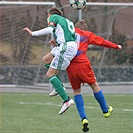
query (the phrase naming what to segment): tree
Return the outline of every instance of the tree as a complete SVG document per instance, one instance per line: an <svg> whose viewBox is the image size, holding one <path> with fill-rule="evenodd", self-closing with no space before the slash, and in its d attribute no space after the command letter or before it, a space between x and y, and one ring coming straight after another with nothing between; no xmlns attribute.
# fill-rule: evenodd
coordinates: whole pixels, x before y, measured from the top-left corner
<svg viewBox="0 0 133 133"><path fill-rule="evenodd" d="M117 65L128 65L130 64L129 59L131 57L131 53L128 52L127 47L127 37L123 34L122 34L117 31L116 31L113 33L114 39L111 41L114 42L118 44L122 45L122 47L123 49L119 51L117 50L112 49L108 49L108 51L106 53L106 57L105 59L107 64L110 65L110 64Z"/></svg>

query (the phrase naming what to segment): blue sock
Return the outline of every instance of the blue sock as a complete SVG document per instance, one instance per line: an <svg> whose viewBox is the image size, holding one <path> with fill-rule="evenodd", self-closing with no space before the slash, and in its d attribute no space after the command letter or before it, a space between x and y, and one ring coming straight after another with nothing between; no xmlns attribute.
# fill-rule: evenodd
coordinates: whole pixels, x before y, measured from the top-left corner
<svg viewBox="0 0 133 133"><path fill-rule="evenodd" d="M75 104L76 102L76 107L80 116L81 120L84 120L82 119L87 118L84 108L84 102L83 98L81 94L77 95L75 95L74 98Z"/></svg>
<svg viewBox="0 0 133 133"><path fill-rule="evenodd" d="M108 107L106 103L106 101L103 94L101 90L99 92L95 93L94 94L95 98L98 102L99 103L101 108L103 112L103 113L107 113L108 111Z"/></svg>

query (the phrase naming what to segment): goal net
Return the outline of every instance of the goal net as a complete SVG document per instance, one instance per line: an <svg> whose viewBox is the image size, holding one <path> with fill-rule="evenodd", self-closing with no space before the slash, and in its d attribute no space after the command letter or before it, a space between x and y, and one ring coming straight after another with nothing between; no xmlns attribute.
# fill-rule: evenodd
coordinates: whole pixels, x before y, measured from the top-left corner
<svg viewBox="0 0 133 133"><path fill-rule="evenodd" d="M61 8L67 11L66 17L71 18L75 23L79 20L84 19L87 23L89 31L93 32L97 35L99 35L106 39L116 43L122 45L123 49L121 51L114 49L105 48L92 45L88 48L88 52L87 53L88 57L90 60L97 78L97 81L104 84L109 83L123 84L130 83L132 84L133 78L132 74L133 72L132 66L133 64L133 3L121 3L115 2L117 3L99 2L87 2L86 7L81 11L77 11L73 9L67 5Z"/></svg>
<svg viewBox="0 0 133 133"><path fill-rule="evenodd" d="M0 84L5 85L9 84L18 85L33 85L45 83L49 83L45 76L46 70L42 63L42 58L45 54L49 52L51 48L47 43L50 40L51 36L31 37L22 30L26 26L33 30L37 30L43 28L47 26L47 10L56 4L53 2L7 2L9 3L4 2L0 2ZM70 19L75 23L82 18L86 20L89 30L105 38L123 46L123 50L121 51L99 47L91 45L88 49L87 55L90 60L97 78L98 82L105 83L109 82L124 83L131 83L132 81L133 48L133 32L132 28L133 22L133 15L132 17L133 9L132 4L120 4L94 3L87 3L86 7L82 11L78 11L73 9L68 4L61 8L64 13L64 16ZM69 82L65 71L60 73L61 80L64 82Z"/></svg>
<svg viewBox="0 0 133 133"><path fill-rule="evenodd" d="M37 37L30 37L27 33L23 31L23 28L28 27L32 30L38 30L47 26L47 13L49 9L53 6L55 6L55 2L1 2L0 5L0 84L4 84L23 85L32 85L39 81L40 79L44 79L44 83L46 81L45 78L45 71L42 71L42 59L43 55L50 51L50 46L46 44L50 40L51 36L50 35ZM41 75L39 76L40 71L41 71Z"/></svg>

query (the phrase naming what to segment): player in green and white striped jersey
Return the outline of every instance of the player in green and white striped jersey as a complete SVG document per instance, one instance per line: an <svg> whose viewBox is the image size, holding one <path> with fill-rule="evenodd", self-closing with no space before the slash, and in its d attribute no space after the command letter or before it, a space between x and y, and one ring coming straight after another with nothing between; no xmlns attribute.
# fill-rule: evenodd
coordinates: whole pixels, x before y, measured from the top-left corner
<svg viewBox="0 0 133 133"><path fill-rule="evenodd" d="M53 48L54 54L50 53L49 56L54 58L49 58L48 63L50 66L47 71L46 76L63 100L64 101L60 111L59 110L59 115L63 114L74 102L73 99L70 99L66 92L63 88L63 86L61 82L57 76L60 70L65 70L69 65L71 60L73 59L77 52L77 45L75 35L75 30L73 22L62 16L62 11L55 7L51 8L48 14L48 27L45 28L37 31L32 32L29 28L26 28L22 29L26 31L32 36L38 36L42 35L51 34L52 32L53 37L56 41L57 46ZM48 67L47 63L46 66L47 67Z"/></svg>

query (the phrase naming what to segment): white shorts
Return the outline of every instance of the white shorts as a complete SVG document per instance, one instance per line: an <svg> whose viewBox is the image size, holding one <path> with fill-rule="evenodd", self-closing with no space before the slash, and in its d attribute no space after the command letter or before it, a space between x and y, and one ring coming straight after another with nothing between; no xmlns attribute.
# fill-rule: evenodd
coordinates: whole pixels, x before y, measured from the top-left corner
<svg viewBox="0 0 133 133"><path fill-rule="evenodd" d="M51 53L54 57L50 65L51 68L58 70L66 70L66 69L69 65L71 60L73 59L77 52L77 43L73 41L74 42L67 42L66 44L62 44L59 46L54 47L51 52Z"/></svg>

